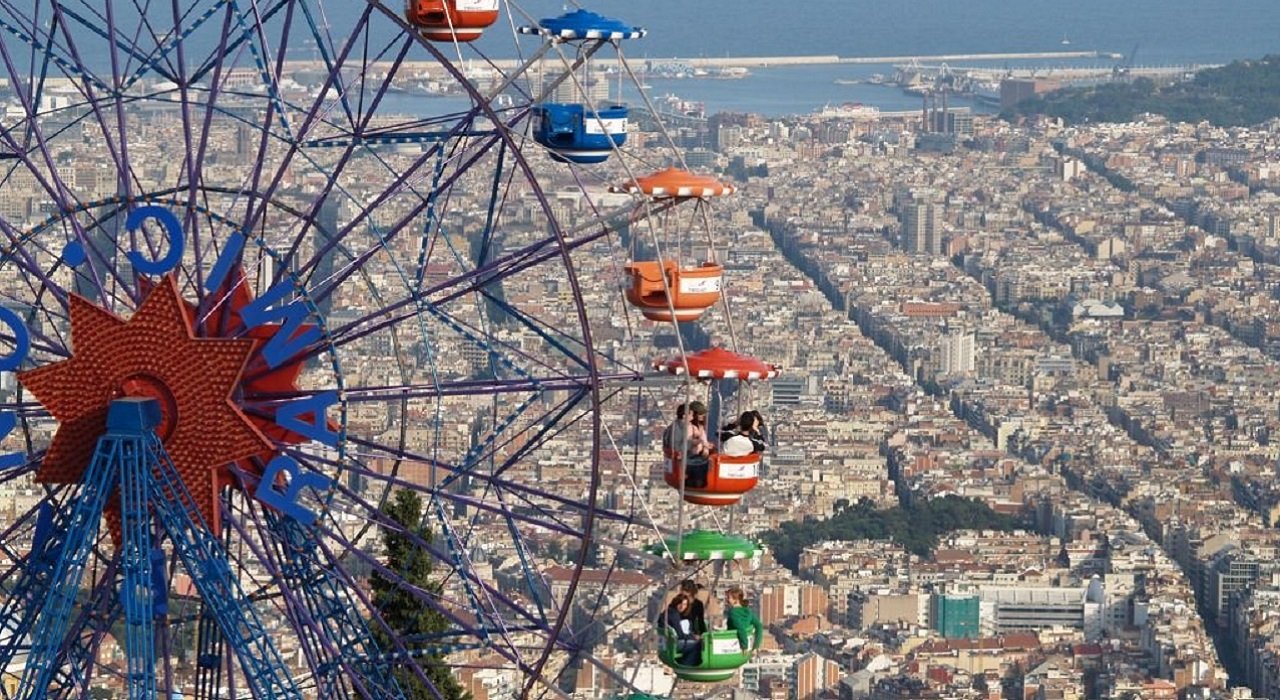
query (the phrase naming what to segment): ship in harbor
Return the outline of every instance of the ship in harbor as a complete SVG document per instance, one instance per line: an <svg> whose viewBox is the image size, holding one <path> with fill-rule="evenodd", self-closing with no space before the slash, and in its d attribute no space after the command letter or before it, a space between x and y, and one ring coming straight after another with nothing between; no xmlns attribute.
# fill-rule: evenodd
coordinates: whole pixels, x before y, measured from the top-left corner
<svg viewBox="0 0 1280 700"><path fill-rule="evenodd" d="M877 107L855 102L847 102L837 105L829 104L814 112L813 116L820 119L874 119L880 117L880 111Z"/></svg>

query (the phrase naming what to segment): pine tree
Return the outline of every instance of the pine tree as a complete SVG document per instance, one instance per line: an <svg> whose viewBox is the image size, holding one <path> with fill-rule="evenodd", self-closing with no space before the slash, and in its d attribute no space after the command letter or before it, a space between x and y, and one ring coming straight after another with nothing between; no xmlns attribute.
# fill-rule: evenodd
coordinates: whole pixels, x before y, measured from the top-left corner
<svg viewBox="0 0 1280 700"><path fill-rule="evenodd" d="M437 610L420 602L406 589L375 571L372 576L373 604L381 617L398 637L428 637L447 631L451 628L448 620ZM442 586L432 578L434 563L430 554L417 547L406 534L383 527L383 536L387 568L400 576L401 582L438 596ZM381 507L387 517L429 543L433 534L423 525L422 500L415 491L401 489ZM418 658L419 664L445 700L470 700L467 694L439 655ZM434 700L436 696L412 671L407 663L395 667L394 674L407 700ZM390 636L381 624L373 622L370 626L383 653L395 653Z"/></svg>

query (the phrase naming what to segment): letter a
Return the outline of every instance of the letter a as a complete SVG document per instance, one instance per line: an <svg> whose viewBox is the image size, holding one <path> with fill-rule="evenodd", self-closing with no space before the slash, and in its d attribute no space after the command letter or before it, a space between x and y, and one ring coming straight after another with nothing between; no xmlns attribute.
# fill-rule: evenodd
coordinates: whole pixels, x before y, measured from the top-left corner
<svg viewBox="0 0 1280 700"><path fill-rule="evenodd" d="M331 488L332 480L320 474L303 471L301 466L291 457L280 455L271 460L253 496L264 504L276 509L305 526L310 526L317 518L317 514L297 502L304 488L311 487L323 492ZM288 480L281 491L276 488L276 482L283 472L288 474Z"/></svg>

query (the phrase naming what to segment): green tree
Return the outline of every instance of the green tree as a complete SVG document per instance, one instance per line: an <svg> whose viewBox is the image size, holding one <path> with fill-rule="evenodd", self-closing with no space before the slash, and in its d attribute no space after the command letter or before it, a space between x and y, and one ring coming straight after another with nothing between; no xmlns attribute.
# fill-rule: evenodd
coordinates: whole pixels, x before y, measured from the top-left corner
<svg viewBox="0 0 1280 700"><path fill-rule="evenodd" d="M382 535L386 554L386 567L400 576L398 581L390 580L376 571L372 575L373 604L384 621L399 637L428 636L448 631L451 625L441 613L422 603L409 592L409 586L439 597L442 586L432 578L433 562L430 554L421 549L403 532L384 526ZM383 505L382 511L387 517L430 543L433 534L423 525L422 500L415 491L401 489ZM431 655L419 658L419 663L442 697L448 700L464 700L469 698L440 655ZM405 663L395 668L394 674L407 700L428 700L436 697ZM386 630L376 622L370 625L375 639L384 652L391 652L394 646Z"/></svg>
<svg viewBox="0 0 1280 700"><path fill-rule="evenodd" d="M771 547L778 562L798 573L799 558L805 547L824 540L892 540L913 553L925 557L931 556L941 535L960 529L987 529L1007 531L1017 528L1019 524L1015 518L995 512L982 502L955 496L927 500L909 508L900 506L879 511L870 500L862 499L857 503L840 509L831 517L821 520L814 518L782 523L779 528L761 533L761 539Z"/></svg>

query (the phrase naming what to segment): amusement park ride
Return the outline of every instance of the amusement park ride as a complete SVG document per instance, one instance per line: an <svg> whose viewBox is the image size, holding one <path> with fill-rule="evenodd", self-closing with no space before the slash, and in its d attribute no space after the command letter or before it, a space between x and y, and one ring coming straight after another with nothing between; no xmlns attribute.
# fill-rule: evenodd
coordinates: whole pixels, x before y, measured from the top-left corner
<svg viewBox="0 0 1280 700"><path fill-rule="evenodd" d="M655 158L628 153L628 112L620 94L598 105L584 77L595 54L641 37L645 30L581 9L539 20L506 0L365 0L340 13L320 0L174 0L160 8L133 0L37 0L0 6L0 61L11 95L0 143L0 446L0 698L85 698L95 688L118 688L129 698L441 698L439 669L461 671L478 652L519 674L521 696L562 695L563 657L584 660L641 699L631 679L595 659L571 627L573 598L602 526L637 523L668 534L646 550L669 573L759 556L758 544L729 532L689 528L684 507L730 508L758 484L762 454L711 453L706 481L685 481L686 444L666 450L664 479L680 508L675 522L649 523L641 513L609 510L602 499L603 403L654 371L684 377L679 400L718 399L721 385L776 377L777 367L721 346L630 367L594 344L580 258L631 228L631 259L620 272L619 309L661 324L692 323L720 303L731 323L709 206L734 187L685 170L673 143L661 170L640 176L633 169ZM751 657L731 630L704 634L699 664L680 665L668 630L657 627L653 649L679 680L725 681ZM463 108L430 114L431 104L389 106L393 84L409 61L429 61L467 96ZM517 35L539 38L540 48L490 85L478 85L460 67L463 50L481 61L504 13ZM571 542L569 585L553 600L534 559L532 542L548 533ZM567 228L540 182L534 163L578 184L591 215ZM570 489L532 479L529 465L571 447L582 477ZM399 591L441 624L407 632L386 614L380 590ZM287 76L290 48L316 46L319 79L304 89ZM388 562L386 535L429 564L435 583L427 585ZM499 583L483 559L497 532L518 573ZM421 522L399 522L386 507L400 489L420 496ZM504 290L550 285L563 290L532 303ZM472 434L460 442L449 428L464 411ZM630 204L606 210L606 189Z"/></svg>

